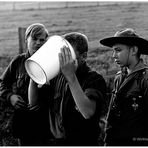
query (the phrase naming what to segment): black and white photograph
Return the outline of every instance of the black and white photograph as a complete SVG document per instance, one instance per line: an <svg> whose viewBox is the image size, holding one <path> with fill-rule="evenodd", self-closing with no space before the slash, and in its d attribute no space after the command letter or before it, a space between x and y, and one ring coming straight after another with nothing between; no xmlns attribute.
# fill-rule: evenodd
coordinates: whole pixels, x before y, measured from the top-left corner
<svg viewBox="0 0 148 148"><path fill-rule="evenodd" d="M108 0L92 1L69 1L52 1L48 0L24 1L19 0L17 1L0 1L0 146L57 146L90 146L106 147L115 146L148 146L148 1L112 1Z"/></svg>

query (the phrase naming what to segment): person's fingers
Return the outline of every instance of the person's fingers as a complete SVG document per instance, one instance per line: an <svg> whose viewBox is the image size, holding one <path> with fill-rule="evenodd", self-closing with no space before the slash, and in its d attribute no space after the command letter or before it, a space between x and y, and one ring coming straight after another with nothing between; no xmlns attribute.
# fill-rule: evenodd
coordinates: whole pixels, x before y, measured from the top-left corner
<svg viewBox="0 0 148 148"><path fill-rule="evenodd" d="M27 103L23 100L21 100L23 99L19 97L18 101L16 102L15 107L16 109L27 108Z"/></svg>
<svg viewBox="0 0 148 148"><path fill-rule="evenodd" d="M59 60L61 68L62 67L64 62L64 60L62 54L62 53L57 54L59 55Z"/></svg>
<svg viewBox="0 0 148 148"><path fill-rule="evenodd" d="M65 46L64 47L63 49L62 47L62 54L64 62L65 63L66 63L71 60L71 53L70 49Z"/></svg>
<svg viewBox="0 0 148 148"><path fill-rule="evenodd" d="M16 104L20 105L18 106L22 106L26 107L28 105L26 103L22 101L18 101Z"/></svg>
<svg viewBox="0 0 148 148"><path fill-rule="evenodd" d="M37 105L33 106L29 106L29 110L33 111L37 111L41 108Z"/></svg>
<svg viewBox="0 0 148 148"><path fill-rule="evenodd" d="M72 59L72 57L71 52L69 48L66 48L68 61L71 61Z"/></svg>
<svg viewBox="0 0 148 148"><path fill-rule="evenodd" d="M69 48L65 48L67 49L68 61L71 61L72 59L72 57L71 52Z"/></svg>
<svg viewBox="0 0 148 148"><path fill-rule="evenodd" d="M66 52L65 54L65 50L66 49L62 48L61 51L62 63L64 64L66 61L66 54L65 56Z"/></svg>

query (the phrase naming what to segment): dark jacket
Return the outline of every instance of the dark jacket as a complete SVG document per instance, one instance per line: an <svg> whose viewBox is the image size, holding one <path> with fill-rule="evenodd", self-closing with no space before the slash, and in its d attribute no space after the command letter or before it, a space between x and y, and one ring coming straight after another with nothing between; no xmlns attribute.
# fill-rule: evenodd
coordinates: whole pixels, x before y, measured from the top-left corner
<svg viewBox="0 0 148 148"><path fill-rule="evenodd" d="M0 79L0 96L10 105L11 105L10 101L10 97L12 94L16 94L21 96L24 101L28 104L28 89L30 78L26 71L25 66L25 62L28 57L29 59L29 53L22 53L24 54L17 55L10 63L3 74ZM44 131L45 123L43 126L44 121L44 117L43 110L39 111L36 115L36 112L28 110L30 109L28 108L22 110L20 109L14 109L14 112L12 120L12 126L13 136L19 138L23 139L30 138L35 138L43 137L42 132Z"/></svg>
<svg viewBox="0 0 148 148"><path fill-rule="evenodd" d="M25 60L29 57L29 53L25 54L17 55L10 63L1 77L0 88L0 93L1 97L6 98L9 103L10 101L9 99L12 94L17 94L21 96L25 101L27 104L28 102L28 93L27 95L29 82L30 79L25 69L25 64L24 66Z"/></svg>
<svg viewBox="0 0 148 148"><path fill-rule="evenodd" d="M50 81L50 86L41 90L41 96L39 97L47 97L48 102L49 106L49 115L50 129L53 135L54 139L61 139L65 140L64 145L72 145L70 146L79 145L97 145L98 137L100 133L99 121L102 113L105 102L106 96L106 85L105 81L102 76L94 71L91 71L89 67L87 67L86 63L79 67L76 74L76 75L81 86L83 90L88 97L89 99L93 99L97 102L95 114L89 119L85 119L78 110L73 98L67 82L62 74L60 74L54 79Z"/></svg>
<svg viewBox="0 0 148 148"><path fill-rule="evenodd" d="M108 145L116 145L120 146L125 145L148 145L148 68L144 63L143 65L143 61L140 61L140 62L131 73L127 76L125 80L122 80L125 74L124 72L118 72L116 78L115 78L113 94L112 98L113 100L111 107L111 109L108 120L109 124L109 128L107 132L107 141Z"/></svg>

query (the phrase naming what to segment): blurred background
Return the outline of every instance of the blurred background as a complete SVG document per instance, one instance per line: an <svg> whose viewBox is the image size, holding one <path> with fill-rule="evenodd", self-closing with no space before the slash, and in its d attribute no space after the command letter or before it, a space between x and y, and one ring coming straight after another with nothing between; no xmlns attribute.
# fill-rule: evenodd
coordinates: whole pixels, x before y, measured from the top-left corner
<svg viewBox="0 0 148 148"><path fill-rule="evenodd" d="M75 31L83 33L88 36L89 42L89 49L87 63L95 70L99 73L103 75L107 83L109 93L112 88L112 84L113 80L115 74L119 68L114 62L112 58L112 52L109 48L101 46L99 43L99 40L105 37L112 36L119 30L125 28L132 28L136 30L138 34L147 39L148 39L148 2L120 1L113 1L109 2L97 1L76 2L64 1L59 2L49 1L11 1L0 1L0 76L8 65L11 59L17 54L22 52L20 43L20 39L19 28L27 28L30 24L38 22L42 23L46 26L49 31L50 35L62 35L66 33ZM5 106L7 105L0 100L0 145L7 146L16 145L16 141L11 135L11 126L10 122L12 110ZM143 56L146 63L148 63L147 56Z"/></svg>

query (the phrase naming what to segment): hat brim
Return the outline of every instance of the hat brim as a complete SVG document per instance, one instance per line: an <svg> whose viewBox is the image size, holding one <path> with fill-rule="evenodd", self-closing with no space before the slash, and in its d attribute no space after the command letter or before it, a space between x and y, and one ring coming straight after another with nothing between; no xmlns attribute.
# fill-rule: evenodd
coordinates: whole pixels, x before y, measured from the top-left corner
<svg viewBox="0 0 148 148"><path fill-rule="evenodd" d="M138 46L139 49L141 54L147 54L148 56L148 41L142 38L138 37L108 37L110 38L105 38L101 40L100 41L101 44L105 46L111 47L111 49L114 45L120 43L118 44L133 45Z"/></svg>

